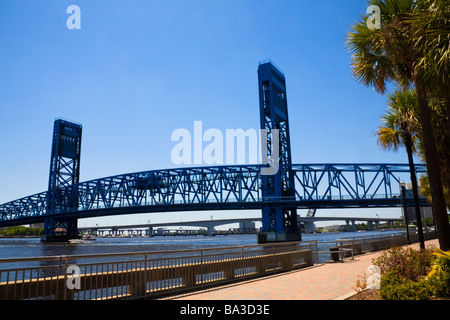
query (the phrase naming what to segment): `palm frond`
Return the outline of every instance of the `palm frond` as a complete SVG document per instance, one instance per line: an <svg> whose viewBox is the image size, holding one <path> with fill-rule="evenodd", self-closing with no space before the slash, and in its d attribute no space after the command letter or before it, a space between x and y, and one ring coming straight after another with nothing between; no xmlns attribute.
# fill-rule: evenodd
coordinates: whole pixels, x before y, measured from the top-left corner
<svg viewBox="0 0 450 320"><path fill-rule="evenodd" d="M402 146L404 146L406 136L410 137L412 145L412 151L416 153L419 137L420 125L419 125L417 113L417 97L414 90L408 91L398 90L388 95L388 107L386 113L381 118L382 124L376 132L377 140L378 144L385 149L397 151Z"/></svg>

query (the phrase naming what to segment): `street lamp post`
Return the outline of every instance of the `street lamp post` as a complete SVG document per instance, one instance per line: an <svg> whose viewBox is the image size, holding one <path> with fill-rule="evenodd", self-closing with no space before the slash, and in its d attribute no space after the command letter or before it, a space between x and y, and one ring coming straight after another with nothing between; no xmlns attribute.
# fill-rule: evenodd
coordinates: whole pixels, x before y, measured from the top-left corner
<svg viewBox="0 0 450 320"><path fill-rule="evenodd" d="M402 181L400 184L402 195L403 211L404 215L404 219L406 227L407 237L407 243L410 244L411 244L408 224L409 224L407 214L406 200L406 196L405 183Z"/></svg>

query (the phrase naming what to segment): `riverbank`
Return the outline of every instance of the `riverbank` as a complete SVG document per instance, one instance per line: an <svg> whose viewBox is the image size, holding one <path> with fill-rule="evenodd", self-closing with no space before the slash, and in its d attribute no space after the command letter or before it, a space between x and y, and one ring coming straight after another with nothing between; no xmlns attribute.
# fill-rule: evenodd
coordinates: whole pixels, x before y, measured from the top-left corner
<svg viewBox="0 0 450 320"><path fill-rule="evenodd" d="M0 235L0 239L29 239L36 238L40 239L40 236L35 235L29 236L24 235L10 236L6 236Z"/></svg>

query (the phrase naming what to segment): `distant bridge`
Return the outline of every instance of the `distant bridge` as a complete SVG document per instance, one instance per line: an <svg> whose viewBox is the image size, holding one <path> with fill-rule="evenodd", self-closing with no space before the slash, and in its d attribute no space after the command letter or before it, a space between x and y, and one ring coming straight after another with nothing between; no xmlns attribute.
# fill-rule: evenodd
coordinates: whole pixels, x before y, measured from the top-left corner
<svg viewBox="0 0 450 320"><path fill-rule="evenodd" d="M226 219L206 220L188 221L168 222L141 224L135 224L111 226L102 226L80 227L77 229L81 232L87 232L110 231L111 233L115 233L120 230L135 230L140 229L146 231L148 235L153 235L154 229L164 227L172 227L176 226L179 227L186 226L206 228L209 236L213 235L214 228L218 226L223 225L245 222L261 222L261 217L256 217L252 218L242 218ZM314 232L314 222L319 221L346 221L349 230L355 230L355 221L364 221L369 223L369 229L373 230L373 224L377 225L381 222L385 222L390 223L403 220L401 218L357 217L317 217L297 217L298 221L304 223L307 232ZM352 225L350 228L350 222Z"/></svg>

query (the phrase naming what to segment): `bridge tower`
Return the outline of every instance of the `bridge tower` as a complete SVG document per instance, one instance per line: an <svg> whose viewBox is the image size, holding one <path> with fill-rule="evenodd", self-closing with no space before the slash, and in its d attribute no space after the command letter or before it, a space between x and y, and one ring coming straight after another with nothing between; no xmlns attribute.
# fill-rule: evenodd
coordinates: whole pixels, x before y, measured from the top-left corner
<svg viewBox="0 0 450 320"><path fill-rule="evenodd" d="M78 207L78 198L70 196L71 192L70 186L79 183L81 146L82 125L58 119L54 123L54 127L52 144L47 203L47 213L49 217L45 219L44 226L44 233L40 241L50 242L65 241L78 237L77 219L70 216L70 218L58 215L58 211L69 211Z"/></svg>
<svg viewBox="0 0 450 320"><path fill-rule="evenodd" d="M264 61L259 64L258 71L258 78L260 109L260 127L267 137L266 141L261 141L267 145L262 148L263 156L268 158L278 155L278 171L274 174L261 175L262 179L262 194L263 200L268 200L262 209L262 227L258 235L258 242L262 243L266 242L297 241L301 240L301 235L297 221L297 215L296 208L286 207L282 205L281 200L286 200L290 198L295 198L295 192L292 186L294 185L294 175L286 165L292 164L287 103L286 86L284 73L270 61ZM273 138L278 141L278 150L272 150L271 146ZM273 134L278 131L278 139Z"/></svg>

